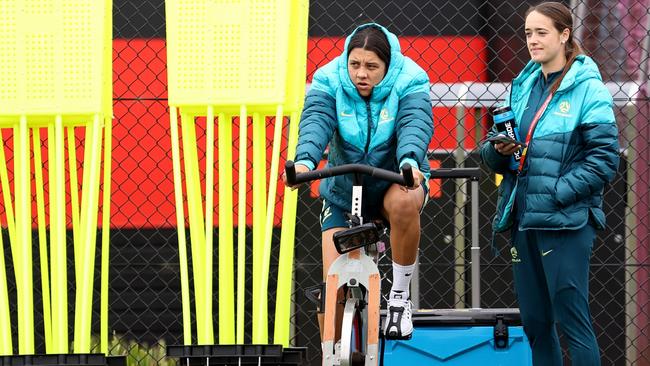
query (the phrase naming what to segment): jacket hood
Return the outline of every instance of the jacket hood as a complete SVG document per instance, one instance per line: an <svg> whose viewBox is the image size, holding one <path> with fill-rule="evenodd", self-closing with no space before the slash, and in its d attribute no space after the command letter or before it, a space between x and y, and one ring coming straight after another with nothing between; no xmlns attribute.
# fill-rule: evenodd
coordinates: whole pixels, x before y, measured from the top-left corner
<svg viewBox="0 0 650 366"><path fill-rule="evenodd" d="M585 55L578 55L568 72L563 79L557 91L562 92L568 90L584 81L593 78L602 81L601 75L595 62L589 57ZM541 72L541 64L531 61L528 62L528 63L517 77L513 80L513 84L520 84L532 77L538 77Z"/></svg>
<svg viewBox="0 0 650 366"><path fill-rule="evenodd" d="M347 63L348 59L348 46L353 36L362 29L373 26L380 29L386 36L390 46L390 60L389 67L382 81L373 88L371 97L371 101L381 100L389 94L396 80L399 75L404 64L404 57L401 52L401 50L397 36L389 31L384 27L375 23L367 23L356 28L346 39L343 52L339 58L338 64L340 80L344 90L350 96L355 99L362 99L358 92L349 75Z"/></svg>

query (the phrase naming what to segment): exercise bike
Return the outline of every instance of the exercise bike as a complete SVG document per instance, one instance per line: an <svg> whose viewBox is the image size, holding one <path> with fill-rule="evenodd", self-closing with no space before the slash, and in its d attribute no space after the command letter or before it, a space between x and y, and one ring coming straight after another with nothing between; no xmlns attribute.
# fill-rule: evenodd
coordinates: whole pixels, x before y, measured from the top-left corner
<svg viewBox="0 0 650 366"><path fill-rule="evenodd" d="M335 233L333 238L336 249L341 255L331 265L326 276L324 297L321 293L320 301L324 308L324 324L322 344L323 366L377 366L379 361L380 303L381 279L377 265L377 254L383 249L378 246L383 228L381 224L374 222L364 223L361 213L362 203L362 180L364 175L370 176L394 183L409 187L413 186L412 168L406 163L402 168L401 175L395 172L361 164L350 164L296 174L294 163L288 160L285 167L287 183L293 185L345 174L353 174L353 184L349 228ZM336 344L335 336L336 328L337 295L342 288L345 300L341 329L340 348Z"/></svg>

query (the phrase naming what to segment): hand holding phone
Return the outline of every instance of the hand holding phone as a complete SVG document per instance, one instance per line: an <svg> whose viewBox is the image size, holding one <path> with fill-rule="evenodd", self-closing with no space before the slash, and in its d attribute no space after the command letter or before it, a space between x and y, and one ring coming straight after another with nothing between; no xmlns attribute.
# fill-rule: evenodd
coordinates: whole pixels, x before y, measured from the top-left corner
<svg viewBox="0 0 650 366"><path fill-rule="evenodd" d="M502 134L498 134L496 135L491 137L486 140L494 144L499 143L510 144L514 144L520 147L527 147L526 143L521 141L515 140L508 136Z"/></svg>

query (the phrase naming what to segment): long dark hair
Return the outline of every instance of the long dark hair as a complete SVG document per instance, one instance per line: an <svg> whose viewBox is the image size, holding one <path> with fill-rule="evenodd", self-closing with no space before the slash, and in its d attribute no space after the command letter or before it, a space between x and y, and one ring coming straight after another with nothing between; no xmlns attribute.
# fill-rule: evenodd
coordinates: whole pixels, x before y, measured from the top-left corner
<svg viewBox="0 0 650 366"><path fill-rule="evenodd" d="M360 48L365 50L372 51L386 64L386 70L388 70L390 59L390 45L386 36L382 30L375 26L367 26L357 31L352 37L349 43L347 50L348 55L355 48Z"/></svg>
<svg viewBox="0 0 650 366"><path fill-rule="evenodd" d="M543 2L528 9L525 15L526 18L533 11L537 12L551 19L555 28L561 33L565 29L569 29L569 37L565 45L565 55L567 62L560 77L555 81L550 90L551 93L555 93L559 87L562 80L568 71L578 55L585 53L581 46L575 40L573 36L573 20L571 12L564 4L557 2Z"/></svg>

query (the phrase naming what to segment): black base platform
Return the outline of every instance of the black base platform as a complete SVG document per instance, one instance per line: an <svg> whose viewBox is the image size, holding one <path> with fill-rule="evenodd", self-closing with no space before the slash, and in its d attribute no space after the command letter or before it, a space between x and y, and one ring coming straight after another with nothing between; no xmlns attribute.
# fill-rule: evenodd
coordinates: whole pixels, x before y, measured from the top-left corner
<svg viewBox="0 0 650 366"><path fill-rule="evenodd" d="M40 354L38 355L22 355L0 356L0 366L126 366L126 356L106 356L102 354Z"/></svg>
<svg viewBox="0 0 650 366"><path fill-rule="evenodd" d="M167 357L180 358L180 365L183 366L189 365L194 366L215 364L222 365L241 365L288 366L300 366L306 363L306 348L284 348L280 345L197 345L193 346L171 345L167 347Z"/></svg>

